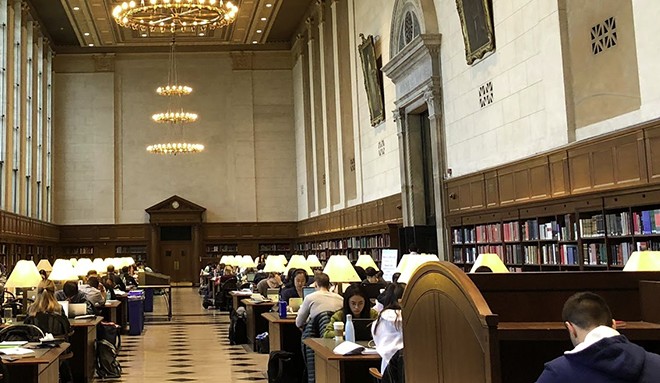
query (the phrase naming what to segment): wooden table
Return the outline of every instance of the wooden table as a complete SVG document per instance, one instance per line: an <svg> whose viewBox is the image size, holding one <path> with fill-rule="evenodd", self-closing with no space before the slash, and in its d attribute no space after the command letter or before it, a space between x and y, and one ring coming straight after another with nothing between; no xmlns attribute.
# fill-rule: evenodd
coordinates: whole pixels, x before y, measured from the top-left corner
<svg viewBox="0 0 660 383"><path fill-rule="evenodd" d="M250 299L244 299L240 301L245 305L247 313L247 332L248 342L251 346L253 350L256 350L256 335L268 331L268 321L260 314L270 311L274 304L273 302L256 302Z"/></svg>
<svg viewBox="0 0 660 383"><path fill-rule="evenodd" d="M112 301L106 301L105 305L100 307L102 312L103 312L104 320L110 322L114 323L119 324L118 309L122 302L118 300Z"/></svg>
<svg viewBox="0 0 660 383"><path fill-rule="evenodd" d="M269 347L271 352L281 350L301 354L301 337L302 333L295 323L295 317L281 319L278 312L267 312L260 315L268 321Z"/></svg>
<svg viewBox="0 0 660 383"><path fill-rule="evenodd" d="M128 300L127 295L119 296L119 294L116 298L120 303L116 310L117 310L117 323L121 328L121 334L128 334Z"/></svg>
<svg viewBox="0 0 660 383"><path fill-rule="evenodd" d="M69 343L62 343L59 347L34 349L36 357L24 358L11 362L2 360L7 369L8 375L5 379L9 382L32 383L59 383L59 357L70 346Z"/></svg>
<svg viewBox="0 0 660 383"><path fill-rule="evenodd" d="M369 383L373 382L373 377L368 373L369 368L374 367L380 369L381 359L378 354L364 355L354 355L344 356L333 353L333 349L340 343L333 339L317 338L304 339L305 344L314 350L315 360L316 383ZM366 342L357 342L366 346Z"/></svg>
<svg viewBox="0 0 660 383"><path fill-rule="evenodd" d="M70 362L72 372L75 382L91 382L94 376L95 360L96 327L103 319L103 317L98 316L93 319L84 319L80 320L70 319L71 326L74 330L74 334L70 337L71 349L73 353L73 357Z"/></svg>
<svg viewBox="0 0 660 383"><path fill-rule="evenodd" d="M228 292L232 297L233 302L232 305L233 310L236 311L239 307L244 306L246 306L242 303L242 299L249 298L252 294L251 292L235 291Z"/></svg>

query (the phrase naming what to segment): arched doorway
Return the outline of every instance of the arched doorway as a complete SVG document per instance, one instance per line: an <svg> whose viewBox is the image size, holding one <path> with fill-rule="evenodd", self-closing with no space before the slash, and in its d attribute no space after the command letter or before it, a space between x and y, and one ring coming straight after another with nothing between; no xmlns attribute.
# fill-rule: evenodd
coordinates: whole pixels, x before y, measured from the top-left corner
<svg viewBox="0 0 660 383"><path fill-rule="evenodd" d="M175 195L147 209L146 212L150 215L151 233L151 252L150 256L155 268L170 276L172 285L191 285L197 282L197 277L200 266L199 261L202 247L201 228L204 213L206 209L178 196Z"/></svg>

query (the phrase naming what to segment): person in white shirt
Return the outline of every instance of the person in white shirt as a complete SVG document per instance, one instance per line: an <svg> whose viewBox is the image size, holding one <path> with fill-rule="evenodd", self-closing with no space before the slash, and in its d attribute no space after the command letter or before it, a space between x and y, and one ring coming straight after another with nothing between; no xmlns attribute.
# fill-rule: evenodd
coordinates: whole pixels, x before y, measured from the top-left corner
<svg viewBox="0 0 660 383"><path fill-rule="evenodd" d="M330 283L328 275L323 273L319 273L314 276L316 287L316 291L307 296L300 307L296 319L296 326L301 328L304 327L308 319L311 320L317 315L323 312L328 311L335 312L343 307L343 297L340 295L329 291L330 287Z"/></svg>
<svg viewBox="0 0 660 383"><path fill-rule="evenodd" d="M100 284L97 276L91 276L88 277L86 285L80 285L79 291L85 295L86 299L96 307L105 305L106 299L106 293L105 289L102 284Z"/></svg>
<svg viewBox="0 0 660 383"><path fill-rule="evenodd" d="M384 374L386 368L391 358L398 350L403 348L403 341L401 307L399 303L399 300L403 293L403 286L396 283L390 283L379 297L379 301L383 304L383 310L379 313L378 317L372 326L372 334L376 350L382 359L381 366L381 373Z"/></svg>

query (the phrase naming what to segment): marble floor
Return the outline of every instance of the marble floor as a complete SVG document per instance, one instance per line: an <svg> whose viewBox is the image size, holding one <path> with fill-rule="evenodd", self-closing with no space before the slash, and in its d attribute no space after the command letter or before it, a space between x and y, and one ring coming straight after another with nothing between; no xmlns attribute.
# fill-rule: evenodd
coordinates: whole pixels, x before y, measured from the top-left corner
<svg viewBox="0 0 660 383"><path fill-rule="evenodd" d="M266 374L268 355L255 353L245 346L230 346L228 339L229 317L227 313L203 309L201 305L202 300L194 288L173 288L173 320L168 322L159 317L152 317L147 313L145 330L141 336L124 335L121 339L122 345L119 354L119 361L123 370L121 379L103 381L135 383L188 382L238 383L243 382L267 382ZM163 314L167 312L165 300L163 296L154 296L154 314Z"/></svg>

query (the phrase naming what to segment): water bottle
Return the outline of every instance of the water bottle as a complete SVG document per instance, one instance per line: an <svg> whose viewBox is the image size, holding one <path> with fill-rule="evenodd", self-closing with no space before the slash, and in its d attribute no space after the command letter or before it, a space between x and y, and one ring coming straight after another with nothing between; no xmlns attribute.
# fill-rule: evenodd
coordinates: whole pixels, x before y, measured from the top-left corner
<svg viewBox="0 0 660 383"><path fill-rule="evenodd" d="M348 314L350 315L346 315L346 320L344 333L345 339L346 341L355 342L355 331L354 326L352 320L352 315Z"/></svg>
<svg viewBox="0 0 660 383"><path fill-rule="evenodd" d="M284 301L279 301L279 315L281 319L285 319L287 316L287 303Z"/></svg>

